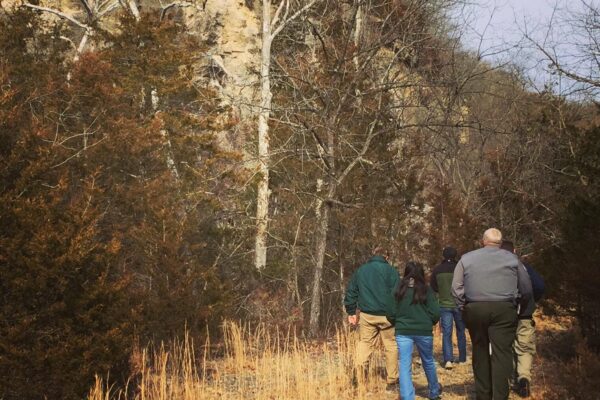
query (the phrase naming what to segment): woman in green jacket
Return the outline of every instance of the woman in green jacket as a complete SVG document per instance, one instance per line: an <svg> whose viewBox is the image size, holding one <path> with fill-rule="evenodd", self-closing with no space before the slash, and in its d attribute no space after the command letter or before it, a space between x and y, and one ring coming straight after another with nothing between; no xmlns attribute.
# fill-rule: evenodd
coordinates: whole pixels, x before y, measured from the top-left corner
<svg viewBox="0 0 600 400"><path fill-rule="evenodd" d="M403 278L390 297L387 312L387 317L395 326L396 341L400 355L399 366L399 373L400 395L403 400L415 400L415 391L412 379L412 360L413 344L416 345L422 361L422 365L428 381L429 399L441 399L441 386L438 381L435 362L433 356L433 325L437 323L440 317L439 305L431 288L426 284L423 267L418 263L411 261L406 264Z"/></svg>

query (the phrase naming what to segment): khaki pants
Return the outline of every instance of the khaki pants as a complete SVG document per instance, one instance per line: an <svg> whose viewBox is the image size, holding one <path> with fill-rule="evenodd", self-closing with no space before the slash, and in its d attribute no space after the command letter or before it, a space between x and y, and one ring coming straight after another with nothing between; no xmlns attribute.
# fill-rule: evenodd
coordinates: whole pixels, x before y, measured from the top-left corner
<svg viewBox="0 0 600 400"><path fill-rule="evenodd" d="M532 319L522 319L518 321L516 337L513 347L514 347L516 370L517 380L524 378L531 382L531 371L534 355L536 354L535 337L535 326Z"/></svg>
<svg viewBox="0 0 600 400"><path fill-rule="evenodd" d="M395 329L385 316L377 316L361 312L359 319L359 341L357 346L356 365L359 368L365 368L374 349L377 338L380 337L384 347L385 351L387 378L387 383L394 383L398 382L398 351L394 333Z"/></svg>

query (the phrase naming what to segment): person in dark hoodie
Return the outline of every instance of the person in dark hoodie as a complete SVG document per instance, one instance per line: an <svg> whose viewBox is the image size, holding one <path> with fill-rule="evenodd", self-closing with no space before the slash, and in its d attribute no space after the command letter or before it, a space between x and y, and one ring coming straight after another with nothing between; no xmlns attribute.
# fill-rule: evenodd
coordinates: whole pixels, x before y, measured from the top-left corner
<svg viewBox="0 0 600 400"><path fill-rule="evenodd" d="M517 328L516 337L513 345L515 360L515 372L516 392L520 397L525 398L530 397L531 370L534 357L536 353L535 338L535 323L533 319L533 314L535 310L535 304L543 297L545 289L544 279L528 264L524 262L523 263L531 280L532 285L534 302L531 302L525 311L520 314ZM504 239L500 248L516 254L513 242Z"/></svg>
<svg viewBox="0 0 600 400"><path fill-rule="evenodd" d="M456 306L454 299L451 292L452 281L456 264L457 250L453 247L449 246L443 249L443 259L442 263L435 267L430 278L430 286L437 294L441 313L440 322L442 333L443 365L446 369L452 369L454 363L462 363L466 362L466 344L465 325L462 319L461 312ZM456 326L456 331L458 351L458 359L454 359L452 337L454 323Z"/></svg>
<svg viewBox="0 0 600 400"><path fill-rule="evenodd" d="M429 399L441 399L441 386L438 380L436 369L436 364L433 357L433 325L438 322L440 315L439 305L433 291L426 283L423 268L420 264L410 261L406 265L403 277L394 292L394 297L390 296L386 314L387 318L394 323L397 347L400 355L399 368L400 399L405 400L415 400L415 390L412 380L412 362L413 344L417 347L428 383Z"/></svg>
<svg viewBox="0 0 600 400"><path fill-rule="evenodd" d="M387 379L386 391L397 391L398 381L398 356L392 324L386 318L386 306L391 292L399 280L398 270L387 262L386 252L382 247L377 247L368 262L358 268L353 275L348 285L344 300L345 309L348 315L348 323L354 326L358 325L359 340L357 346L355 363L356 371L353 382L357 384L358 376L366 376L369 359L380 336L385 352Z"/></svg>

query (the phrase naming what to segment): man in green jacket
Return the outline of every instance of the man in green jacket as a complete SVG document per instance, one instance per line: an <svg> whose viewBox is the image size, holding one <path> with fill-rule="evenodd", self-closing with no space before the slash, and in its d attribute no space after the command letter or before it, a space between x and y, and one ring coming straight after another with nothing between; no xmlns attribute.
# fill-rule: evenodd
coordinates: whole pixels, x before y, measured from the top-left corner
<svg viewBox="0 0 600 400"><path fill-rule="evenodd" d="M387 380L386 390L396 392L398 385L398 353L395 341L393 325L386 319L386 306L392 291L396 286L399 280L399 272L386 261L386 252L378 246L368 262L360 267L353 275L349 283L345 296L344 303L348 317L348 322L352 325L358 325L359 339L356 354L356 370L364 373L367 369L369 359L373 351L376 340L380 336L385 349Z"/></svg>

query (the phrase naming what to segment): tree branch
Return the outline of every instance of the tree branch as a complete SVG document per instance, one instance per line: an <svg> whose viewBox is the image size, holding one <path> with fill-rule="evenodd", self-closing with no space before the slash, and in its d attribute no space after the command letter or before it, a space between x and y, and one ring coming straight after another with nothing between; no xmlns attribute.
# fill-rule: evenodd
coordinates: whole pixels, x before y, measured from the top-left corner
<svg viewBox="0 0 600 400"><path fill-rule="evenodd" d="M528 38L544 55L550 62L557 71L565 76L578 82L588 84L595 87L600 88L600 81L584 77L567 70L563 68L555 57L551 55L548 51L536 42Z"/></svg>
<svg viewBox="0 0 600 400"><path fill-rule="evenodd" d="M279 19L279 16L285 4L288 9L289 7L289 0L282 0L279 5L270 23L270 26L272 26L276 25ZM286 13L287 15L287 10Z"/></svg>
<svg viewBox="0 0 600 400"><path fill-rule="evenodd" d="M341 175L337 178L337 182L341 183L354 167L362 158L368 150L371 142L375 135L374 132L374 128L380 118L376 118L370 125L367 137L360 152L344 170Z"/></svg>
<svg viewBox="0 0 600 400"><path fill-rule="evenodd" d="M303 13L312 7L318 0L311 0L311 1L295 13L288 18L282 21L276 29L272 32L271 37L272 38L273 38L278 34L281 32L281 31L286 25L294 20Z"/></svg>
<svg viewBox="0 0 600 400"><path fill-rule="evenodd" d="M80 2L88 15L89 19L93 18L94 14L87 0L80 0Z"/></svg>
<svg viewBox="0 0 600 400"><path fill-rule="evenodd" d="M121 4L118 0L116 1L107 1L99 6L97 13L97 17L100 18L115 9ZM135 19L139 21L139 12L138 10L137 15L134 11L130 6L130 9L134 15ZM132 3L133 0L130 0L129 3Z"/></svg>
<svg viewBox="0 0 600 400"><path fill-rule="evenodd" d="M41 11L47 12L56 15L69 21L86 30L91 30L91 27L79 21L72 16L57 10L45 7L39 6L34 5L29 3L24 3L23 6Z"/></svg>
<svg viewBox="0 0 600 400"><path fill-rule="evenodd" d="M177 6L183 8L192 6L192 4L190 3L184 3L177 1L174 2L170 3L165 6L162 6L161 14L160 16L160 20L161 22L164 18L164 17L169 9Z"/></svg>

